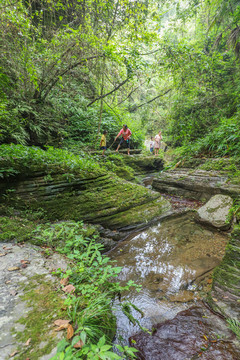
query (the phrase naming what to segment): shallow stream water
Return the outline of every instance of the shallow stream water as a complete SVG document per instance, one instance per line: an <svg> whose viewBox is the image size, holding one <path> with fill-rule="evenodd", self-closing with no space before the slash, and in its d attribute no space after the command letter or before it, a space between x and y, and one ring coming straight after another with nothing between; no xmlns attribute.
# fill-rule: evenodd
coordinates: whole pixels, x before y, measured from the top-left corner
<svg viewBox="0 0 240 360"><path fill-rule="evenodd" d="M133 291L120 300L130 302L139 308L145 314L142 315L133 309L133 314L141 326L149 329L156 328L167 321L171 321L166 329L164 334L171 334L170 329L174 326L175 332L172 338L166 340L168 345L171 349L177 334L181 334L182 324L177 327L176 322L180 323L176 314L196 305L201 309L196 313L194 318L197 325L204 316L210 319L209 324L205 324L204 331L209 333L214 330L219 320L216 316L204 315L208 310L204 310L200 300L210 289L212 280L211 275L213 270L220 262L224 254L226 245L228 241L228 235L212 229L208 229L194 222L194 212L190 211L182 214L179 213L137 234L133 235L121 243L108 254L116 262L116 266L121 266L122 270L118 277L122 285L131 280L142 287L140 292ZM129 337L133 337L135 346L141 351L138 359L161 360L180 360L190 359L194 357L187 357L188 350L191 354L198 354L198 349L188 343L184 344L185 339L181 337L182 341L180 353L177 348L174 356L174 351L168 356L156 351L163 347L163 343L159 339L159 334L151 337L144 342L148 334L144 333L139 334L139 326L132 324L126 316L121 312L117 303L115 304L118 330L117 336L121 336L124 343L128 343ZM224 353L217 349L220 355L213 354L209 359L223 360L240 359L240 357L230 357L231 352ZM188 317L193 315L186 315L181 318L189 322L184 336L192 338L192 332L197 334L198 330L191 328ZM221 332L217 335L229 338L230 334L224 321L221 319ZM176 343L181 343L179 338ZM196 345L196 340L192 340ZM212 351L214 347L210 346Z"/></svg>
<svg viewBox="0 0 240 360"><path fill-rule="evenodd" d="M227 241L227 236L218 232L204 228L194 222L192 212L185 214L176 216L171 219L166 220L132 237L121 243L109 253L110 257L116 261L116 265L123 267L122 271L119 276L119 280L123 283L132 280L137 284L142 286L141 292L137 293L134 291L128 295L128 300L132 302L146 313L143 319L139 319L145 326L160 320L165 320L187 307L188 302L199 298L199 292L204 288L200 281L209 276L209 282L212 269L218 265L223 255ZM128 334L125 335L132 335L132 326L128 324L128 319L123 326L123 330ZM124 321L119 319L122 325Z"/></svg>

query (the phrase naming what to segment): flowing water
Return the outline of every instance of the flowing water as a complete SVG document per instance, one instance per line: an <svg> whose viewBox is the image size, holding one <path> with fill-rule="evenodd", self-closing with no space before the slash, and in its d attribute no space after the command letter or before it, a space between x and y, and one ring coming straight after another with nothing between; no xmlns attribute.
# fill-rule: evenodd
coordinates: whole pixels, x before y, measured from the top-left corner
<svg viewBox="0 0 240 360"><path fill-rule="evenodd" d="M140 308L144 315L133 309L133 314L141 326L150 329L157 328L156 324L161 324L170 321L165 331L169 335L169 327L175 326L175 333L174 337L176 340L176 333L182 334L174 322L180 322L176 316L180 312L188 309L195 304L200 304L199 300L210 288L212 280L211 278L212 270L221 262L229 236L220 232L202 227L194 221L194 215L192 211L182 214L178 214L155 225L146 230L132 236L123 242L119 243L117 247L110 251L109 256L116 261L116 265L123 267L119 277L120 282L124 284L131 280L142 287L140 292L132 291L121 300L133 303L136 307ZM118 333L126 344L132 335L136 346L141 352L142 358L139 354L139 359L159 360L187 360L186 352L195 353L197 345L191 347L188 341L185 345L182 340L180 355L177 351L168 356L156 351L160 343L158 334L154 337L142 332L134 338L135 334L139 332L138 324L132 324L115 303L117 317ZM195 312L196 325L207 310L202 310L202 305L196 305L201 307L197 316ZM213 359L225 360L232 359L240 359L240 357L231 357L222 353L221 357L213 357ZM190 325L189 321L187 333L190 338L192 332L197 332ZM218 319L214 322L212 318L209 327L209 332L217 324ZM226 336L226 324L222 321L222 336ZM166 341L172 350L173 339ZM157 337L157 341L144 341L149 335L151 340ZM181 319L187 319L186 313ZM209 313L205 318L210 318ZM187 352L183 351L184 345ZM184 325L180 325L181 330Z"/></svg>

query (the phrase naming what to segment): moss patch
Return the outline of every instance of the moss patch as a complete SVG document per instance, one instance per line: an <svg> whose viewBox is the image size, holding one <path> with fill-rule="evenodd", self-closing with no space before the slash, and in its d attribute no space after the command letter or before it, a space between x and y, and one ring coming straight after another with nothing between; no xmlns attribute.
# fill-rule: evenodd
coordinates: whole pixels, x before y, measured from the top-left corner
<svg viewBox="0 0 240 360"><path fill-rule="evenodd" d="M27 302L29 306L29 310L25 317L20 318L18 322L26 326L23 331L16 333L16 337L19 342L25 344L30 337L31 339L29 346L19 346L18 353L14 359L19 360L26 359L37 360L43 355L49 354L54 347L55 347L59 340L56 335L57 333L53 330L54 326L53 324L56 319L63 319L67 318L66 312L63 310L64 306L64 301L54 287L54 284L50 281L46 281L45 276L36 275L30 279L27 285L23 285L24 296L22 296L22 300Z"/></svg>
<svg viewBox="0 0 240 360"><path fill-rule="evenodd" d="M0 166L1 170L0 173L2 178L12 178L16 177L25 178L34 174L40 175L45 175L47 180L49 179L51 174L59 173L71 176L74 174L80 178L87 178L103 174L105 172L100 168L99 164L93 161L89 158L85 158L84 156L77 156L72 153L62 149L52 148L50 147L45 151L40 148L20 145L13 145L15 144L8 145L2 144L0 148L1 155L0 160Z"/></svg>
<svg viewBox="0 0 240 360"><path fill-rule="evenodd" d="M100 219L104 219L104 224L115 215L127 211L131 218L128 223L119 223L120 228L129 224L129 222L136 223L138 215L138 207L144 204L148 204L147 207L150 208L150 202L160 198L160 194L152 191L141 186L122 180L113 174L111 175L98 177L93 179L77 180L71 183L62 182L59 176L53 178L51 185L43 183L42 178L32 180L27 183L22 182L18 184L11 200L12 204L18 208L27 209L34 211L43 210L47 219L51 221L62 220L73 220L77 221L81 220L94 223L102 223ZM161 200L164 207L168 202L165 200ZM107 225L111 226L111 221ZM160 212L160 203L158 209Z"/></svg>
<svg viewBox="0 0 240 360"><path fill-rule="evenodd" d="M164 165L163 158L163 153L158 156L141 156L143 155L135 156L125 156L125 160L126 164L134 169L135 173L145 173L151 171L158 171L163 169L163 163Z"/></svg>
<svg viewBox="0 0 240 360"><path fill-rule="evenodd" d="M236 226L234 232L233 230L233 235L226 249L225 255L220 265L214 270L213 277L213 289L215 284L224 290L228 290L235 295L240 297L240 242L240 238L238 237L240 228L239 226Z"/></svg>
<svg viewBox="0 0 240 360"><path fill-rule="evenodd" d="M129 181L134 180L134 170L129 166L128 166L124 160L124 157L118 154L108 154L106 158L103 159L102 157L94 158L99 161L100 161L102 165L108 172L110 171L114 173L121 178L122 178Z"/></svg>
<svg viewBox="0 0 240 360"><path fill-rule="evenodd" d="M168 211L171 207L170 203L166 202L166 200L162 198L158 198L146 204L140 205L126 211L120 212L111 216L106 219L100 219L101 223L107 226L112 228L116 228L127 227L133 225L139 225L139 224L143 225L148 222L155 218L160 216L164 211Z"/></svg>
<svg viewBox="0 0 240 360"><path fill-rule="evenodd" d="M18 242L26 241L30 239L32 234L32 232L35 228L36 227L36 223L32 221L18 217L12 217L0 216L0 241L10 241L15 240Z"/></svg>

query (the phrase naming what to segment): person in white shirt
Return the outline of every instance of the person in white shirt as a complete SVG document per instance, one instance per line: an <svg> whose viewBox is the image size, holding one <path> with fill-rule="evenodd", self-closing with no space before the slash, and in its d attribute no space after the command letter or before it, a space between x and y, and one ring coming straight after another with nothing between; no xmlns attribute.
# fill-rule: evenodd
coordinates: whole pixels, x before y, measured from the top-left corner
<svg viewBox="0 0 240 360"><path fill-rule="evenodd" d="M161 143L162 138L161 131L159 131L157 135L155 137L154 148L155 152L155 156L159 154L159 151Z"/></svg>

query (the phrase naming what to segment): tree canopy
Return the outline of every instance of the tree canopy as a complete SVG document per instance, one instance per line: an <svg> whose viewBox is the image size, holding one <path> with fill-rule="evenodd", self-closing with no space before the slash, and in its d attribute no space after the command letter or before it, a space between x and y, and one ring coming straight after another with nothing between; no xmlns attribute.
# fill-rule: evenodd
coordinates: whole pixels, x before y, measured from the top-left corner
<svg viewBox="0 0 240 360"><path fill-rule="evenodd" d="M238 0L186 1L135 1L119 0L115 1L99 0L3 0L0 6L1 21L0 26L1 51L0 62L0 143L12 142L33 145L59 145L64 141L93 145L99 132L107 128L112 139L123 123L127 123L133 130L133 139L135 146L140 146L145 135L150 136L161 128L165 138L173 147L197 143L207 151L219 151L223 154L236 151L238 141L239 95L239 65L240 47L239 34L240 6ZM222 148L217 149L216 138L221 142L225 136L230 137Z"/></svg>

